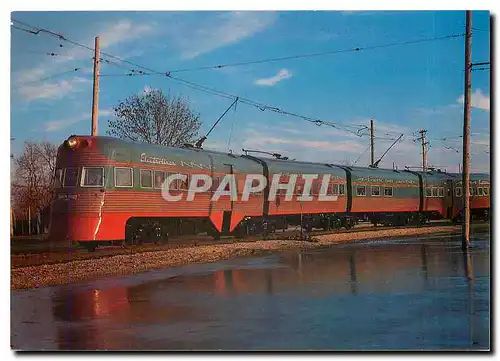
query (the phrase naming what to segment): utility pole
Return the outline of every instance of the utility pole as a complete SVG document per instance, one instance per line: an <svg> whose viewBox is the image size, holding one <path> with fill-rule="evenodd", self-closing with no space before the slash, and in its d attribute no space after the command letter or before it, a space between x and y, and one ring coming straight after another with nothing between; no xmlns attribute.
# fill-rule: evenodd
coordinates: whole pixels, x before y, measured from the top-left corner
<svg viewBox="0 0 500 361"><path fill-rule="evenodd" d="M95 37L95 44L94 67L94 73L93 92L92 115L92 121L91 136L97 136L98 130L98 104L99 82L100 56L100 41L99 37Z"/></svg>
<svg viewBox="0 0 500 361"><path fill-rule="evenodd" d="M426 161L427 156L426 151L426 144L427 146L428 142L426 142L425 138L427 131L428 130L422 129L419 132L421 136L415 140L413 141L419 140L421 141L422 151L422 171L425 172L427 168L427 159Z"/></svg>
<svg viewBox="0 0 500 361"><path fill-rule="evenodd" d="M471 10L466 10L466 27L465 50L465 73L464 96L464 114L463 137L463 167L462 180L464 203L464 214L463 230L462 249L468 249L470 246L470 205L469 201L470 197L470 128L471 103L470 105L471 91L471 72L472 68L471 59L471 54L472 30L471 32L472 15Z"/></svg>
<svg viewBox="0 0 500 361"><path fill-rule="evenodd" d="M371 165L373 168L374 164L374 122L372 118L370 121L370 135L371 141L370 145L371 149Z"/></svg>

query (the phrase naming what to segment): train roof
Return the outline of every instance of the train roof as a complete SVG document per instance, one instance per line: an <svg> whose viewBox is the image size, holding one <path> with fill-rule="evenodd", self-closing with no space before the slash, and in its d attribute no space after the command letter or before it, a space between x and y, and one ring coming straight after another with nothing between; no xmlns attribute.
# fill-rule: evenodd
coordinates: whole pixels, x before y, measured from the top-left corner
<svg viewBox="0 0 500 361"><path fill-rule="evenodd" d="M364 180L362 179L370 180L383 179L390 180L405 181L413 183L418 183L418 177L414 173L404 170L399 170L379 168L349 167L348 168L351 172L353 180Z"/></svg>
<svg viewBox="0 0 500 361"><path fill-rule="evenodd" d="M140 162L145 157L154 157L159 158L162 164L170 164L167 162L174 162L175 164L190 163L202 164L217 171L225 168L224 164L232 164L235 171L246 173L261 173L261 166L253 160L237 155L209 150L204 149L172 147L120 139L112 137L98 137L99 147L111 157L115 160L119 160L135 162Z"/></svg>

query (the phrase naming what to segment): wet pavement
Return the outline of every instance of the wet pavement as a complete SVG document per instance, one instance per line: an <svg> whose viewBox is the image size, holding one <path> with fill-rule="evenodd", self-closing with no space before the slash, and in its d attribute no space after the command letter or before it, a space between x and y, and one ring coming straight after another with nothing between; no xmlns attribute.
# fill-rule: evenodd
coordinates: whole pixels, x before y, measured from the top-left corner
<svg viewBox="0 0 500 361"><path fill-rule="evenodd" d="M106 278L97 281L11 292L11 344L14 349L31 350L54 350L61 349L84 350L106 349L115 350L175 350L179 349L214 350L412 350L489 349L490 295L490 260L489 233L472 236L473 247L468 256L461 251L459 237L430 237L411 239L375 241L333 246L329 249L303 252L286 252L263 257L243 258L214 263L151 271L137 275Z"/></svg>

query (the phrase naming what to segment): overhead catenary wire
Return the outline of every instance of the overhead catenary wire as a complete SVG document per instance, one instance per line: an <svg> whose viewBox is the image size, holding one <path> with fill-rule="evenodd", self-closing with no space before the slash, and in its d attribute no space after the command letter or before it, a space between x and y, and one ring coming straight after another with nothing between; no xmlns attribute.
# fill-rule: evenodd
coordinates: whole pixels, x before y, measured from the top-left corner
<svg viewBox="0 0 500 361"><path fill-rule="evenodd" d="M364 46L342 49L331 50L322 52L302 54L271 58L241 62L229 63L214 65L196 67L170 70L169 73L175 73L193 71L216 69L241 66L261 64L281 61L308 58L329 55L344 53L355 52L405 45L450 39L455 38L462 37L466 34L453 34L444 36L428 38L424 38L413 40L368 46Z"/></svg>
<svg viewBox="0 0 500 361"><path fill-rule="evenodd" d="M46 77L36 80L23 83L15 87L15 89L18 89L26 86L31 85L53 79L67 74L77 72L81 70L83 68L73 68L73 69L59 73Z"/></svg>
<svg viewBox="0 0 500 361"><path fill-rule="evenodd" d="M171 72L160 72L139 64L134 63L105 52L101 52L102 55L147 71L133 70L140 75L161 75L180 83L190 88L210 94L228 99L234 99L239 98L239 102L248 105L255 107L263 111L270 111L285 115L301 118L319 126L324 125L328 125L338 129L342 129L355 135L360 136L359 131L363 130L351 125L332 122L306 116L300 114L287 111L271 105L261 103L232 94L228 93L183 79L172 75ZM389 47L398 45L413 44L423 42L434 41L461 37L466 34L454 34L446 36L420 39L388 44L370 46L361 48L355 48L349 50L355 51ZM90 47L69 39L62 35L47 29L36 28L26 23L12 19L13 21L32 28L37 29L37 34L41 32L86 49L93 52L95 50ZM315 54L306 54L293 56L293 57L312 56L318 56L319 52ZM281 57L283 58L265 59L267 61L271 60L276 61L280 59L285 60L291 57ZM263 62L264 60L252 61L251 63L259 62ZM136 73L124 74L124 75L131 76ZM224 66L229 66L237 63L231 64L224 64ZM332 53L331 52L322 52L324 53ZM347 51L347 48L342 51Z"/></svg>
<svg viewBox="0 0 500 361"><path fill-rule="evenodd" d="M358 157L353 163L353 165L356 165L357 163L366 152L370 149L371 145L369 145Z"/></svg>

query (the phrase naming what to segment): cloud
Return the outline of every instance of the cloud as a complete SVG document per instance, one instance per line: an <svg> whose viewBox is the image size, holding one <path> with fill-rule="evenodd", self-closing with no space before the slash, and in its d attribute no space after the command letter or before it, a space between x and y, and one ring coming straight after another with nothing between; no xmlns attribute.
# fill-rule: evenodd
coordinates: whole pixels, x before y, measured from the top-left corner
<svg viewBox="0 0 500 361"><path fill-rule="evenodd" d="M104 48L110 47L118 44L127 42L131 40L139 38L153 31L155 27L151 24L135 24L128 20L120 20L120 21L110 26L102 33L100 35L101 42L100 43L101 47Z"/></svg>
<svg viewBox="0 0 500 361"><path fill-rule="evenodd" d="M64 129L69 127L74 124L85 120L90 121L91 117L91 113L90 112L83 113L79 115L66 118L61 120L51 121L44 123L44 130L48 132L56 131ZM114 114L112 109L103 109L99 111L99 116L105 117Z"/></svg>
<svg viewBox="0 0 500 361"><path fill-rule="evenodd" d="M60 99L72 92L82 90L82 87L92 82L88 79L80 77L74 77L68 80L62 80L50 83L41 83L33 85L29 85L23 86L14 91L21 96L24 101L31 101L39 99Z"/></svg>
<svg viewBox="0 0 500 361"><path fill-rule="evenodd" d="M490 96L488 95L484 95L481 89L476 89L474 93L471 94L471 107L481 109L486 111L490 111ZM457 98L457 102L461 104L464 104L464 95L462 95Z"/></svg>
<svg viewBox="0 0 500 361"><path fill-rule="evenodd" d="M222 47L227 46L252 36L262 31L274 23L278 15L273 12L257 12L243 11L225 13L200 21L196 24L178 24L174 40L181 51L181 58L186 59L193 59L203 54L208 53Z"/></svg>
<svg viewBox="0 0 500 361"><path fill-rule="evenodd" d="M255 83L256 85L267 86L273 86L282 81L283 80L290 78L294 75L286 69L281 69L277 74L269 78L256 79Z"/></svg>
<svg viewBox="0 0 500 361"><path fill-rule="evenodd" d="M355 141L335 141L335 142L323 140L317 140L313 139L309 140L302 137L298 138L292 137L283 137L285 136L276 137L270 136L265 133L251 129L246 130L246 139L244 143L245 147L263 147L271 145L293 145L294 148L311 148L316 150L341 151L351 153L356 153L364 149L364 146Z"/></svg>

